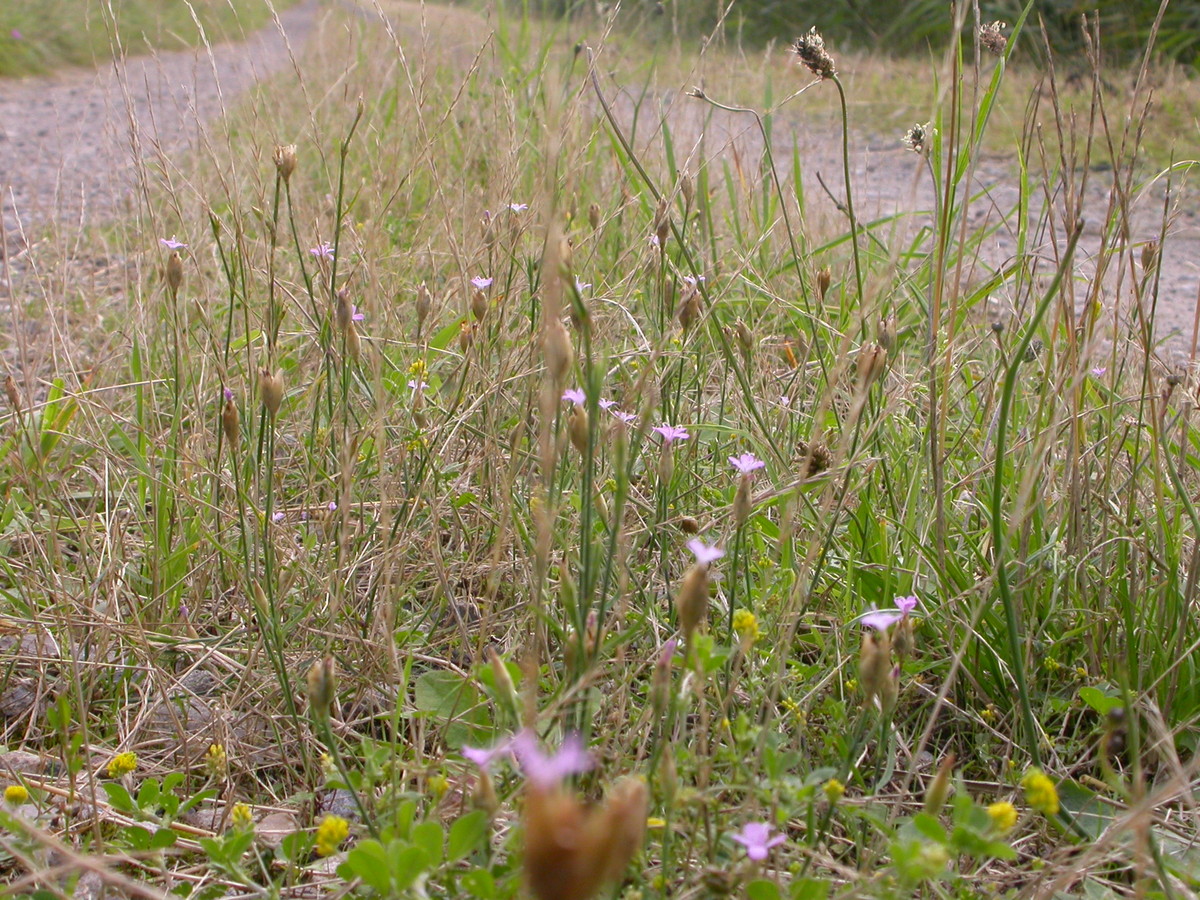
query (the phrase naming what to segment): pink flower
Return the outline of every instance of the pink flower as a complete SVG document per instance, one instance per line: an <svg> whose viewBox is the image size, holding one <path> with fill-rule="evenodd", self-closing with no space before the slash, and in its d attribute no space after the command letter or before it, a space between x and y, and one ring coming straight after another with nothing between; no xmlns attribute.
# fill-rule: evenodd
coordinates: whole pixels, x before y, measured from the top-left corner
<svg viewBox="0 0 1200 900"><path fill-rule="evenodd" d="M664 668L670 666L678 646L678 638L672 638L665 642L660 650L657 661L657 665Z"/></svg>
<svg viewBox="0 0 1200 900"><path fill-rule="evenodd" d="M581 281L577 276L574 281L576 292L582 293L592 287L591 283Z"/></svg>
<svg viewBox="0 0 1200 900"><path fill-rule="evenodd" d="M724 550L715 546L708 546L698 539L695 538L687 542L686 546L694 555L698 564L707 565L723 557L725 554Z"/></svg>
<svg viewBox="0 0 1200 900"><path fill-rule="evenodd" d="M351 304L352 315L351 316L352 321L361 321L364 319L364 315L355 304Z"/></svg>
<svg viewBox="0 0 1200 900"><path fill-rule="evenodd" d="M898 621L907 617L918 604L918 598L914 595L895 598L896 610L872 611L861 617L859 621L865 626L881 631L885 630Z"/></svg>
<svg viewBox="0 0 1200 900"><path fill-rule="evenodd" d="M683 441L689 439L690 435L686 429L680 426L674 426L665 423L659 426L655 426L653 430L661 435L666 446L676 441Z"/></svg>
<svg viewBox="0 0 1200 900"><path fill-rule="evenodd" d="M308 250L310 254L319 260L333 261L335 256L333 247L327 240Z"/></svg>
<svg viewBox="0 0 1200 900"><path fill-rule="evenodd" d="M281 511L278 511L272 514L272 522L277 523L282 522L285 517L285 513Z"/></svg>
<svg viewBox="0 0 1200 900"><path fill-rule="evenodd" d="M415 392L423 392L428 387L427 383L421 380L412 379L407 382L408 387Z"/></svg>
<svg viewBox="0 0 1200 900"><path fill-rule="evenodd" d="M514 213L519 213L523 212L528 209L528 204L522 203L510 203L509 206L510 211Z"/></svg>
<svg viewBox="0 0 1200 900"><path fill-rule="evenodd" d="M1099 378L1103 377L1107 371L1107 367L1098 366L1091 369L1091 373L1094 377Z"/></svg>
<svg viewBox="0 0 1200 900"><path fill-rule="evenodd" d="M472 286L481 291L485 290L493 284L494 279L482 276L476 276L471 279Z"/></svg>
<svg viewBox="0 0 1200 900"><path fill-rule="evenodd" d="M485 771L489 769L497 760L511 753L513 742L512 738L507 738L489 749L477 748L464 745L461 749L462 755Z"/></svg>
<svg viewBox="0 0 1200 900"><path fill-rule="evenodd" d="M11 36L13 40L18 41L23 40L23 36L22 32L18 29L14 28L11 32Z"/></svg>
<svg viewBox="0 0 1200 900"><path fill-rule="evenodd" d="M598 404L601 409L608 410L616 405L616 401L609 399L599 399Z"/></svg>
<svg viewBox="0 0 1200 900"><path fill-rule="evenodd" d="M159 241L162 246L170 250L186 249L189 244L175 240L175 235L172 235L170 239L160 238Z"/></svg>
<svg viewBox="0 0 1200 900"><path fill-rule="evenodd" d="M740 831L732 835L732 840L743 845L746 849L747 855L751 860L761 861L766 859L770 849L786 841L786 837L781 834L770 837L774 827L764 822L751 822L744 825Z"/></svg>
<svg viewBox="0 0 1200 900"><path fill-rule="evenodd" d="M332 500L328 503L327 507L330 512L336 511L338 508L337 502Z"/></svg>
<svg viewBox="0 0 1200 900"><path fill-rule="evenodd" d="M234 392L230 388L226 387L223 391L224 398L228 401L232 401L234 398Z"/></svg>
<svg viewBox="0 0 1200 900"><path fill-rule="evenodd" d="M731 455L728 459L731 465L742 475L750 475L755 471L765 466L765 462L761 461L751 453L747 452L735 457Z"/></svg>
<svg viewBox="0 0 1200 900"><path fill-rule="evenodd" d="M611 411L614 417L615 417L625 425L629 425L633 423L637 420L637 415L617 409L612 409Z"/></svg>
<svg viewBox="0 0 1200 900"><path fill-rule="evenodd" d="M577 406L583 406L586 401L586 396L583 390L578 388L570 388L564 391L561 399L565 402L569 402Z"/></svg>
<svg viewBox="0 0 1200 900"><path fill-rule="evenodd" d="M582 738L576 732L568 735L557 752L550 757L543 754L532 731L524 729L512 737L512 751L526 777L536 786L543 789L553 788L566 777L591 770L594 763L584 746Z"/></svg>

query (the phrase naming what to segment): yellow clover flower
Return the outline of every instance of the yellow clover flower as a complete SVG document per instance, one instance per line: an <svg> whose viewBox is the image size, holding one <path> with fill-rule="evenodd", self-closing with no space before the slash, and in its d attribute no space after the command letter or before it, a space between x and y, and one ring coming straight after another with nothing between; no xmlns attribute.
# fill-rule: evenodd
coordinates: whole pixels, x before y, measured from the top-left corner
<svg viewBox="0 0 1200 900"><path fill-rule="evenodd" d="M1059 812L1060 804L1058 793L1055 784L1051 778L1038 768L1030 768L1022 778L1021 784L1025 791L1026 801L1032 809L1047 816L1054 816Z"/></svg>
<svg viewBox="0 0 1200 900"><path fill-rule="evenodd" d="M14 806L18 806L28 801L29 795L28 790L22 785L14 784L6 787L4 791L4 799L6 803Z"/></svg>
<svg viewBox="0 0 1200 900"><path fill-rule="evenodd" d="M315 848L318 855L324 857L334 854L340 845L349 835L349 824L347 820L339 816L333 815L326 815L319 823L316 834Z"/></svg>
<svg viewBox="0 0 1200 900"><path fill-rule="evenodd" d="M137 755L129 750L118 754L108 763L107 770L108 777L115 779L127 774L131 773L136 770L138 762Z"/></svg>
<svg viewBox="0 0 1200 900"><path fill-rule="evenodd" d="M1012 830L1018 820L1018 812L1011 802L999 801L990 804L987 808L987 813L990 819L993 830L997 833L1002 835Z"/></svg>

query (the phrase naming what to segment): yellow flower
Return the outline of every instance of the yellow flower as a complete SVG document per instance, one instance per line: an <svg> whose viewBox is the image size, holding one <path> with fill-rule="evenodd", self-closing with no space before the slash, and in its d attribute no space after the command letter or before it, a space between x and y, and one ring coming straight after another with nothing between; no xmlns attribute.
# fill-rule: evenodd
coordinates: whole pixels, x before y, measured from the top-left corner
<svg viewBox="0 0 1200 900"><path fill-rule="evenodd" d="M335 815L326 815L319 823L316 834L315 848L318 855L323 857L331 855L336 852L339 846L349 835L349 824L347 820Z"/></svg>
<svg viewBox="0 0 1200 900"><path fill-rule="evenodd" d="M417 358L409 367L409 374L415 377L419 378L427 373L427 365L423 359Z"/></svg>
<svg viewBox="0 0 1200 900"><path fill-rule="evenodd" d="M1021 784L1025 791L1025 798L1031 808L1048 816L1055 816L1059 811L1060 806L1058 793L1054 781L1038 768L1030 768L1022 778Z"/></svg>
<svg viewBox="0 0 1200 900"><path fill-rule="evenodd" d="M733 628L744 647L757 641L760 636L760 631L756 616L747 609L738 609L733 615Z"/></svg>
<svg viewBox="0 0 1200 900"><path fill-rule="evenodd" d="M211 777L223 779L228 773L228 760L226 752L222 744L214 743L208 749L205 755L205 769Z"/></svg>
<svg viewBox="0 0 1200 900"><path fill-rule="evenodd" d="M845 794L845 787L843 783L835 778L831 778L823 785L823 792L830 803L836 803Z"/></svg>
<svg viewBox="0 0 1200 900"><path fill-rule="evenodd" d="M135 753L127 751L118 754L110 761L107 767L107 773L110 778L118 778L124 775L131 773L136 770L138 761Z"/></svg>
<svg viewBox="0 0 1200 900"><path fill-rule="evenodd" d="M429 777L427 781L427 786L430 793L436 801L441 799L447 792L449 788L449 782L446 776L441 774L436 774Z"/></svg>
<svg viewBox="0 0 1200 900"><path fill-rule="evenodd" d="M665 819L658 817L647 817L646 824L647 828L663 828L667 825Z"/></svg>
<svg viewBox="0 0 1200 900"><path fill-rule="evenodd" d="M1007 834L1015 825L1019 815L1012 803L1005 801L991 803L987 808L987 813L991 821L992 828L999 834Z"/></svg>
<svg viewBox="0 0 1200 900"><path fill-rule="evenodd" d="M22 785L14 784L6 787L4 791L4 801L14 806L20 805L28 801L29 797L28 790Z"/></svg>
<svg viewBox="0 0 1200 900"><path fill-rule="evenodd" d="M234 829L242 832L253 830L254 824L253 815L249 806L244 803L240 802L235 804L231 812L231 823Z"/></svg>

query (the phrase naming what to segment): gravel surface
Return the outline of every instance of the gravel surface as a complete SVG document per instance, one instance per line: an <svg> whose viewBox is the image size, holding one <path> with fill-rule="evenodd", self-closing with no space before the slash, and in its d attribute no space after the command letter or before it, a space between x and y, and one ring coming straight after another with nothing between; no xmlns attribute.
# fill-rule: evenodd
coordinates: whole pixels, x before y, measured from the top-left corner
<svg viewBox="0 0 1200 900"><path fill-rule="evenodd" d="M98 72L80 71L0 83L0 210L8 240L0 249L16 256L46 223L74 227L113 215L132 189L137 161L151 159L182 147L237 94L262 77L293 67L292 52L301 49L316 25L317 0L307 0L281 14L280 28L272 24L244 42L133 59ZM860 222L918 210L895 227L910 235L929 222L933 191L917 156L903 148L898 135L887 139L858 135L852 145L857 211ZM1163 251L1157 327L1165 354L1177 358L1190 347L1200 281L1200 219L1195 201L1178 182L1172 184L1171 218ZM639 134L652 135L659 120L669 121L679 156L722 157L750 174L756 167L762 145L752 117L711 110L679 92L666 92L640 107ZM1005 266L1015 248L1016 169L1011 160L985 156L976 170L972 227L987 223L997 227L981 248L977 268L965 273L968 284L982 280L989 269ZM842 197L840 146L836 134L816 133L805 122L801 101L775 117L775 139L780 148L793 139L800 149L810 216L846 221L814 177L819 171L833 196ZM447 65L463 53L465 10L407 2L387 5L394 29L409 46L422 40L422 30ZM1087 225L1075 268L1080 299L1093 274L1101 227L1108 210L1109 172L1089 172L1084 208ZM1161 179L1135 194L1130 242L1136 245L1159 236L1166 181ZM1120 284L1111 273L1106 277L1101 307L1110 320L1128 316L1132 301L1129 271ZM612 97L618 116L631 122L634 104ZM1054 244L1044 240L1036 249L1053 260ZM467 43L476 46L486 32L472 28ZM777 149L781 170L790 169L789 153ZM998 291L994 303L1002 310L1010 299ZM374 11L359 8L364 18L376 18ZM1034 197L1034 214L1044 201Z"/></svg>
<svg viewBox="0 0 1200 900"><path fill-rule="evenodd" d="M18 254L53 222L72 227L104 220L121 207L135 183L136 164L183 147L238 94L264 77L293 67L292 53L301 51L317 21L318 0L307 0L282 12L277 23L263 28L244 41L133 58L95 70L72 70L41 77L0 81L0 211L7 240L0 244L0 253Z"/></svg>

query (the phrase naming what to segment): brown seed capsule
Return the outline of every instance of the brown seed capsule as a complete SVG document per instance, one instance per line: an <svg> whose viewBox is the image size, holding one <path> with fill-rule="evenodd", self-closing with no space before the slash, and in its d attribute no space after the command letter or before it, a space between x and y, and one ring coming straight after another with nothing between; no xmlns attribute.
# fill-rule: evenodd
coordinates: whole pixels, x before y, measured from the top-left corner
<svg viewBox="0 0 1200 900"><path fill-rule="evenodd" d="M680 530L687 534L696 535L699 531L699 523L694 517L688 516L682 516L677 520L677 524Z"/></svg>
<svg viewBox="0 0 1200 900"><path fill-rule="evenodd" d="M889 352L894 348L897 335L897 328L896 321L894 316L888 316L881 321L878 331L878 343L884 350Z"/></svg>
<svg viewBox="0 0 1200 900"><path fill-rule="evenodd" d="M817 272L816 281L819 299L824 300L832 283L832 272L829 266L825 265Z"/></svg>
<svg viewBox="0 0 1200 900"><path fill-rule="evenodd" d="M496 242L497 236L495 223L489 212L485 211L483 218L481 220L481 234L485 247L488 251L492 250Z"/></svg>
<svg viewBox="0 0 1200 900"><path fill-rule="evenodd" d="M335 666L332 656L327 655L321 659L314 661L307 674L307 696L310 707L314 712L323 717L328 715L335 696Z"/></svg>
<svg viewBox="0 0 1200 900"><path fill-rule="evenodd" d="M589 206L588 215L589 226L595 231L599 229L601 222L601 210L598 204L594 202Z"/></svg>
<svg viewBox="0 0 1200 900"><path fill-rule="evenodd" d="M676 596L676 608L681 631L686 644L690 647L693 635L706 619L709 600L709 577L707 564L696 563L686 573Z"/></svg>
<svg viewBox="0 0 1200 900"><path fill-rule="evenodd" d="M665 249L667 239L670 233L670 219L668 202L665 196L660 202L656 210L654 220L654 232L657 239L660 249Z"/></svg>
<svg viewBox="0 0 1200 900"><path fill-rule="evenodd" d="M282 371L271 372L270 368L262 367L260 371L259 385L261 402L271 417L275 418L280 408L284 394Z"/></svg>
<svg viewBox="0 0 1200 900"><path fill-rule="evenodd" d="M556 317L547 321L543 338L543 350L547 369L555 385L561 385L573 363L573 350L569 336L564 325Z"/></svg>
<svg viewBox="0 0 1200 900"><path fill-rule="evenodd" d="M753 335L748 327L740 318L736 323L735 328L735 332L738 343L743 355L748 362L751 359L754 346L754 340Z"/></svg>
<svg viewBox="0 0 1200 900"><path fill-rule="evenodd" d="M432 296L425 282L422 282L417 291L415 306L416 310L418 331L421 330L431 310L432 304Z"/></svg>
<svg viewBox="0 0 1200 900"><path fill-rule="evenodd" d="M477 289L472 293L471 304L471 311L474 318L478 321L482 321L487 314L488 306L487 299L482 290Z"/></svg>
<svg viewBox="0 0 1200 900"><path fill-rule="evenodd" d="M912 654L915 648L915 637L912 617L905 615L894 625L893 646L898 657L903 660Z"/></svg>
<svg viewBox="0 0 1200 900"><path fill-rule="evenodd" d="M686 333L699 320L702 310L700 293L693 289L686 292L679 306L678 318L683 329Z"/></svg>
<svg viewBox="0 0 1200 900"><path fill-rule="evenodd" d="M171 292L172 296L176 295L182 283L184 271L183 261L177 249L169 255L166 267L166 279L168 287Z"/></svg>
<svg viewBox="0 0 1200 900"><path fill-rule="evenodd" d="M278 173L285 183L289 182L290 178L297 166L297 149L295 144L276 146L274 152L274 163Z"/></svg>
<svg viewBox="0 0 1200 900"><path fill-rule="evenodd" d="M685 207L690 209L694 199L695 186L693 177L687 170L683 170L680 175L680 190L685 202Z"/></svg>
<svg viewBox="0 0 1200 900"><path fill-rule="evenodd" d="M20 414L22 410L21 400L19 390L11 373L5 375L4 385L6 396L11 407L15 413Z"/></svg>
<svg viewBox="0 0 1200 900"><path fill-rule="evenodd" d="M460 324L459 339L459 345L461 353L466 354L472 343L473 339L473 330L470 324L463 322Z"/></svg>
<svg viewBox="0 0 1200 900"><path fill-rule="evenodd" d="M221 422L226 441L231 445L235 445L238 441L239 421L239 411L232 398L226 397L221 414Z"/></svg>
<svg viewBox="0 0 1200 900"><path fill-rule="evenodd" d="M857 368L860 386L863 389L867 388L881 376L886 368L887 356L887 350L877 343L870 343L861 347L857 361Z"/></svg>

